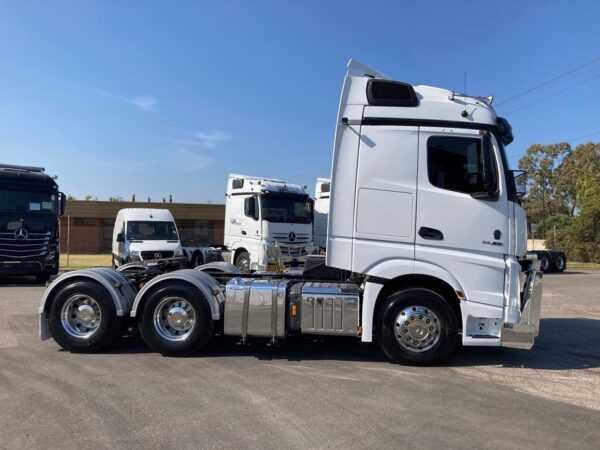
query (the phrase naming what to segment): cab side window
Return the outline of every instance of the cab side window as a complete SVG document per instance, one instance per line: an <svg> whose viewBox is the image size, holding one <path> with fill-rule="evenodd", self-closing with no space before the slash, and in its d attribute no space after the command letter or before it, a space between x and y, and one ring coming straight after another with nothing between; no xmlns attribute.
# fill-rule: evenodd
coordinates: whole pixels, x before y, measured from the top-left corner
<svg viewBox="0 0 600 450"><path fill-rule="evenodd" d="M481 193L492 194L498 191L498 176L494 157L489 139L433 136L429 138L427 156L428 160L428 175L430 183L438 188L471 194Z"/></svg>

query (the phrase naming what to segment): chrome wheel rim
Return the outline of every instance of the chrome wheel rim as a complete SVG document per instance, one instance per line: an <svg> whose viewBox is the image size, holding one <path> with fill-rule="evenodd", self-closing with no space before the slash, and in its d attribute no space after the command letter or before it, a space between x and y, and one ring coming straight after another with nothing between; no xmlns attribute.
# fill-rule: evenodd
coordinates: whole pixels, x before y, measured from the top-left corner
<svg viewBox="0 0 600 450"><path fill-rule="evenodd" d="M549 266L549 262L548 258L545 258L545 257L541 259L541 268L544 272L545 271L547 270Z"/></svg>
<svg viewBox="0 0 600 450"><path fill-rule="evenodd" d="M159 303L154 312L154 328L158 335L162 338L169 341L181 341L187 339L195 327L196 323L196 314L190 302L183 298L179 297L166 297Z"/></svg>
<svg viewBox="0 0 600 450"><path fill-rule="evenodd" d="M242 259L241 257L238 261L237 267L244 272L248 272L250 268L250 262L248 258L244 257Z"/></svg>
<svg viewBox="0 0 600 450"><path fill-rule="evenodd" d="M64 331L72 337L83 339L89 339L99 328L101 321L101 311L98 303L92 297L81 294L75 294L67 299L62 308L61 313L61 323Z"/></svg>
<svg viewBox="0 0 600 450"><path fill-rule="evenodd" d="M439 340L441 332L441 325L438 316L430 309L423 306L414 305L405 308L397 315L394 326L395 336L400 345L407 350L413 352L423 352L432 348Z"/></svg>

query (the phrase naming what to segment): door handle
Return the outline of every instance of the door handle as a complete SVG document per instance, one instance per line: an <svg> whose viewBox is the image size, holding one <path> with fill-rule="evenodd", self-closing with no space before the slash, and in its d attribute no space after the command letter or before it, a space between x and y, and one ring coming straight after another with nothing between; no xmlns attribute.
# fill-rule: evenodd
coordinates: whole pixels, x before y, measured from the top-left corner
<svg viewBox="0 0 600 450"><path fill-rule="evenodd" d="M425 227L421 227L419 230L418 234L424 239L431 240L443 240L444 238L443 233L439 230L431 228Z"/></svg>
<svg viewBox="0 0 600 450"><path fill-rule="evenodd" d="M246 231L242 231L241 233L242 235L246 235L247 234Z"/></svg>

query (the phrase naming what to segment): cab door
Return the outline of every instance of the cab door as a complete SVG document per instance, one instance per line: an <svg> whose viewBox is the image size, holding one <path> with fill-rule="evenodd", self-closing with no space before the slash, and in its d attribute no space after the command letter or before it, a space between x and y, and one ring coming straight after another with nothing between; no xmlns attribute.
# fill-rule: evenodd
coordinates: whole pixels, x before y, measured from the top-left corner
<svg viewBox="0 0 600 450"><path fill-rule="evenodd" d="M415 258L441 267L451 273L465 287L472 300L501 306L503 301L504 256L508 251L509 238L508 201L499 148L493 135L477 130L420 127L419 139L418 203L417 208Z"/></svg>

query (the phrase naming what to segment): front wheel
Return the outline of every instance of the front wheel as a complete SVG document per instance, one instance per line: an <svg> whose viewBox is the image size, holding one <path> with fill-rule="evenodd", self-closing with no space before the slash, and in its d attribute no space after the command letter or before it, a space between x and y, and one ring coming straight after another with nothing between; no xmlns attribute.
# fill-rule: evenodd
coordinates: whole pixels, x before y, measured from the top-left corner
<svg viewBox="0 0 600 450"><path fill-rule="evenodd" d="M395 362L417 364L430 364L443 361L451 354L456 344L458 335L458 327L456 315L446 300L441 295L431 290L419 288L408 288L397 292L389 296L379 310L376 325L376 334L379 344L388 357Z"/></svg>
<svg viewBox="0 0 600 450"><path fill-rule="evenodd" d="M247 252L241 251L237 256L235 260L235 266L243 272L245 273L249 273L251 264L250 259L250 254Z"/></svg>
<svg viewBox="0 0 600 450"><path fill-rule="evenodd" d="M116 315L116 310L114 302L107 291L99 284L89 281L80 281L66 286L59 291L51 304L48 319L48 324L51 335L60 346L72 352L94 353L100 350L112 343L118 336L122 328L123 318Z"/></svg>
<svg viewBox="0 0 600 450"><path fill-rule="evenodd" d="M150 348L166 356L188 356L199 351L207 344L213 333L213 325L210 308L206 297L197 289L185 283L169 283L150 292L140 318L139 327L143 339Z"/></svg>

